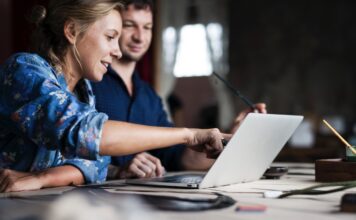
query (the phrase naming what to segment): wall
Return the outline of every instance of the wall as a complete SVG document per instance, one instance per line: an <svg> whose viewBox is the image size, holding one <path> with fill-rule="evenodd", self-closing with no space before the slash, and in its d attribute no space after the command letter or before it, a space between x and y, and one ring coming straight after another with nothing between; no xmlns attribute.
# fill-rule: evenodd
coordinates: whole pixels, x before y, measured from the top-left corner
<svg viewBox="0 0 356 220"><path fill-rule="evenodd" d="M271 112L280 113L309 114L319 117L327 115L342 115L349 122L355 121L356 103L355 91L356 75L356 64L354 56L356 45L356 27L355 23L356 17L354 11L356 5L354 1L340 0L323 1L319 0L310 1L304 0L294 1L263 1L252 0L248 1L230 1L230 79L247 95L256 101L266 101Z"/></svg>
<svg viewBox="0 0 356 220"><path fill-rule="evenodd" d="M12 37L11 18L11 0L1 0L0 3L0 14L2 15L2 19L0 19L0 24L2 32L0 35L1 48L0 53L0 62L2 63L11 53L12 49L11 44L12 46L12 40L11 42Z"/></svg>
<svg viewBox="0 0 356 220"><path fill-rule="evenodd" d="M312 120L315 129L321 126L320 119L329 116L341 116L346 122L346 137L351 131L351 127L356 121L356 100L355 96L356 66L354 55L356 48L356 15L353 11L356 7L356 2L351 0L315 0L311 1L303 0L293 0L289 1L277 0L268 1L252 0L229 0L215 5L217 14L221 14L223 8L226 12L224 16L228 15L229 47L228 53L230 70L228 76L229 81L245 95L255 102L266 102L270 113L291 114L301 114ZM176 25L177 21L182 21L184 13L176 12L185 9L179 2L171 1L163 11L161 21L163 26ZM176 92L189 103L195 94L206 89L207 84L200 80L194 80L194 87L184 87L183 82L188 85L187 78L176 85ZM240 100L231 94L235 114L246 107ZM188 112L187 123L191 126L199 126L193 121L199 121L196 114L199 110ZM167 78L168 73L161 71L162 84L173 85ZM211 95L211 100L205 102L213 102L217 100L215 95ZM174 12L167 13L174 7ZM209 10L209 13L214 14L214 10ZM193 109L199 109L195 105Z"/></svg>
<svg viewBox="0 0 356 220"><path fill-rule="evenodd" d="M0 11L2 18L0 21L2 32L0 36L0 64L4 62L12 53L19 52L28 51L30 47L30 38L32 27L27 18L29 15L33 6L38 4L47 5L48 0L27 0L25 1L21 0L0 0Z"/></svg>

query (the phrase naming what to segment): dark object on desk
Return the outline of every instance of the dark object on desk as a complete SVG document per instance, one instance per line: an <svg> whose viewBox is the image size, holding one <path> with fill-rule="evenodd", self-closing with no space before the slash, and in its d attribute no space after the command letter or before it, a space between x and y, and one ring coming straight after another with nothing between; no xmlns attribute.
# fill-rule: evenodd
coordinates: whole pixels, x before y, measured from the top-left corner
<svg viewBox="0 0 356 220"><path fill-rule="evenodd" d="M355 212L356 214L356 193L346 193L348 194L344 194L341 199L340 211L343 212Z"/></svg>
<svg viewBox="0 0 356 220"><path fill-rule="evenodd" d="M100 199L105 201L109 201L113 200L122 199L126 197L134 197L138 198L142 200L143 204L155 209L166 211L199 211L219 209L230 207L236 203L234 199L228 196L218 193L213 193L206 198L199 197L195 199L192 193L188 199L181 194L174 194L178 196L174 196L150 195L145 194L133 193L112 193L103 189L86 187L84 188L76 188L75 190L71 190L70 193L74 192L78 192L82 193L87 196L92 196L96 200Z"/></svg>
<svg viewBox="0 0 356 220"><path fill-rule="evenodd" d="M286 167L281 167L277 166L273 167L273 166L269 168L265 171L265 172L263 176L266 179L279 179L288 172L288 168Z"/></svg>
<svg viewBox="0 0 356 220"><path fill-rule="evenodd" d="M339 158L340 159L325 159L317 160L315 163L315 177L317 182L330 182L347 181L351 181L356 180L356 162L351 162L345 161Z"/></svg>
<svg viewBox="0 0 356 220"><path fill-rule="evenodd" d="M235 200L228 196L216 193L216 198L185 198L177 196L167 196L145 195L140 195L140 197L154 208L161 210L168 211L200 211L218 209L226 208L232 206L237 202Z"/></svg>

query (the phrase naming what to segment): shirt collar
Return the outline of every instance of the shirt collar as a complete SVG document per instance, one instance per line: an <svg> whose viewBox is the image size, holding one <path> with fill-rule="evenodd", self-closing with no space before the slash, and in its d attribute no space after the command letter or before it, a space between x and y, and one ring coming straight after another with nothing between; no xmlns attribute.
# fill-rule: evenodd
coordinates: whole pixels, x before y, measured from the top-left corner
<svg viewBox="0 0 356 220"><path fill-rule="evenodd" d="M134 88L134 93L141 89L142 88L144 83L140 77L139 72L135 69L133 74L132 77ZM123 84L123 80L122 79L117 72L110 67L108 69L107 75L108 74L113 77L119 80L121 84L122 82Z"/></svg>

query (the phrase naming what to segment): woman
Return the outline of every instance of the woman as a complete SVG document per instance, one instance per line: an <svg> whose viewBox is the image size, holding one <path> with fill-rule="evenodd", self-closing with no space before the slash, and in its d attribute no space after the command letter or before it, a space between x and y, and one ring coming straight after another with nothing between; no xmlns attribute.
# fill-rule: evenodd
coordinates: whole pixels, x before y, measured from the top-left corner
<svg viewBox="0 0 356 220"><path fill-rule="evenodd" d="M216 129L161 128L143 126L121 122L110 121L105 114L97 112L94 108L94 100L88 80L97 81L101 80L113 58L122 56L117 42L121 31L120 2L107 0L54 0L49 3L48 12L43 8L38 8L36 15L38 27L35 33L34 53L21 53L12 55L0 70L0 191L19 191L74 184L100 182L105 180L109 159L106 155L115 156L134 153L179 144L185 144L195 150L206 152L209 157L215 157L222 149L221 139L225 136Z"/></svg>
<svg viewBox="0 0 356 220"><path fill-rule="evenodd" d="M120 57L121 53L118 44L118 40L121 30L120 5L117 1L105 0L88 1L84 0L54 0L49 3L47 14L44 8L37 10L37 23L35 53L21 53L13 55L0 69L0 168L0 191L19 191L74 184L98 182L105 180L109 160L108 156L119 156L179 144L185 144L195 150L206 152L208 157L215 157L222 149L221 139L225 136L216 129L206 129L168 128L150 127L108 120L106 115L95 110L93 97L90 86L87 80L100 81L114 57Z"/></svg>

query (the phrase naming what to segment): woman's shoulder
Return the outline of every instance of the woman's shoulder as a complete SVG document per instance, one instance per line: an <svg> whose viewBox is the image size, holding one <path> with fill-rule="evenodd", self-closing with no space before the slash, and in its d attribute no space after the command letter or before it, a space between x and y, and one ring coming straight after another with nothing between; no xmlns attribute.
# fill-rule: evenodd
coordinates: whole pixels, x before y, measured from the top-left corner
<svg viewBox="0 0 356 220"><path fill-rule="evenodd" d="M20 53L16 53L9 57L5 63L5 66L10 67L15 67L21 65L39 65L45 67L50 67L49 63L43 58L37 54L33 53L29 53L24 52Z"/></svg>
<svg viewBox="0 0 356 220"><path fill-rule="evenodd" d="M9 75L16 74L17 77L19 77L22 75L26 75L28 77L41 77L41 76L46 78L49 77L55 79L55 73L56 73L53 67L43 58L37 54L33 53L15 53L17 54L13 54L10 58L9 57L2 67L2 70L6 73L11 74Z"/></svg>

